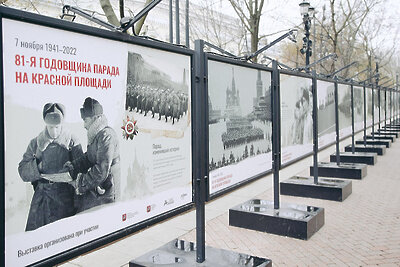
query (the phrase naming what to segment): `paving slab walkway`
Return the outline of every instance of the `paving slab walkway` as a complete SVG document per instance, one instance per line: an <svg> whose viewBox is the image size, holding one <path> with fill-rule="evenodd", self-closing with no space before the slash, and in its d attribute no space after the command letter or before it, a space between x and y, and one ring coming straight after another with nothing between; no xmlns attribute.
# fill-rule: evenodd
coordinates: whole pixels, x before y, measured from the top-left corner
<svg viewBox="0 0 400 267"><path fill-rule="evenodd" d="M281 196L281 202L294 203L321 207L325 208L325 225L307 241L290 238L229 226L228 211L206 223L206 244L212 246L261 257L272 259L274 266L368 266L372 265L387 266L400 266L400 142L395 142L384 157L379 157L378 162L375 166L368 166L368 175L361 181L353 180L352 194L343 202L338 202L299 197ZM273 200L273 190L269 189L255 197L268 200ZM181 237L190 241L195 241L195 229ZM303 173L308 173L308 167Z"/></svg>
<svg viewBox="0 0 400 267"><path fill-rule="evenodd" d="M290 238L229 226L228 219L228 209L253 197L269 200L273 200L272 181L272 175L267 176L207 203L206 208L206 244L215 247L272 259L273 266L400 266L400 141L395 141L385 156L379 156L377 164L373 166L368 166L368 175L360 181L353 180L353 193L343 202L337 202L307 198L284 196L280 197L281 202L294 203L321 207L325 208L325 225L307 241ZM177 237L194 242L195 238L195 211L191 210L175 217L88 253L82 255L60 265L64 267L109 266L122 266L127 267L129 261L149 251L157 248ZM296 174L307 175L313 159L309 157L283 169L280 173L280 179L284 180ZM319 153L320 161L328 161L329 155L334 152L336 148L332 147ZM348 144L350 140L345 140L340 143Z"/></svg>

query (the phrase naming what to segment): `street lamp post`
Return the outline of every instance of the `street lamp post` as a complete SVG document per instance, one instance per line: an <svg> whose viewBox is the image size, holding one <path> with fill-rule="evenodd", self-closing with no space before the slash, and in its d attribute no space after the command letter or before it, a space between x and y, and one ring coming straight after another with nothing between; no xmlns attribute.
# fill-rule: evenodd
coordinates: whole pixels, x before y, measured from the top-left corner
<svg viewBox="0 0 400 267"><path fill-rule="evenodd" d="M300 52L306 56L306 67L305 71L309 73L309 68L307 67L310 63L310 57L312 54L312 42L310 39L311 19L313 16L315 9L309 5L311 4L306 0L304 0L299 4L300 8L300 12L303 18L305 32L305 36L303 39L303 46L300 50Z"/></svg>

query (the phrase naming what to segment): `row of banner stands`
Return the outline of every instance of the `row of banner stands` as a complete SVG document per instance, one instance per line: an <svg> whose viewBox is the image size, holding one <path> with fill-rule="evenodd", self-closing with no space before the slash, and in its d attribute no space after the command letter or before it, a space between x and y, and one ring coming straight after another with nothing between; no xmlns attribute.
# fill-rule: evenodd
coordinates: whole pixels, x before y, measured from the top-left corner
<svg viewBox="0 0 400 267"><path fill-rule="evenodd" d="M279 175L281 168L281 120L280 71L278 62L273 59L271 84L272 98L272 164L274 196L272 201L257 199L252 199L229 210L229 224L235 226L307 240L324 225L324 208L304 205L281 203L279 198L282 187L280 183ZM208 190L206 186L208 178L208 156L206 148L209 144L207 126L208 117L207 100L208 84L206 54L204 48L205 44L204 40L196 40L193 61L194 82L193 97L197 101L192 101L193 107L192 151L193 155L193 187L194 203L196 210L196 244L189 242L173 241L173 246L181 252L196 253L196 261L200 263L206 260L206 252L214 248L205 247L205 203L209 198ZM311 186L322 184L319 175L318 154L318 118L317 85L317 75L315 71L311 74L301 75L312 79L313 109L313 156L314 168ZM336 134L337 138L336 145L337 153L339 145L337 94L338 79L335 79L335 92ZM396 130L400 129L399 105L397 105L396 114L389 126L385 124L385 129L391 127ZM237 259L244 257L248 259L252 257L259 262L264 261L268 267L272 265L270 260L237 253ZM221 259L208 259L211 265L213 261L226 266L230 264L220 262ZM352 136L353 140L352 145L354 152L354 114L351 122L353 127ZM364 133L366 133L366 117L364 105ZM178 263L183 255L173 258ZM236 60L244 60L239 57L232 57ZM365 102L365 88L364 84L364 104ZM159 253L155 251L150 253ZM227 253L231 255L232 251ZM211 255L216 253L207 253ZM338 160L337 165L340 165Z"/></svg>
<svg viewBox="0 0 400 267"><path fill-rule="evenodd" d="M352 190L351 180L329 179L324 177L359 179L365 178L367 165L358 163L343 163L343 155L341 160L339 125L338 96L338 77L333 78L335 89L335 114L336 150L335 157L337 162L325 163L318 162L318 113L317 90L317 75L315 71L310 76L312 80L313 110L313 165L310 169L310 174L314 177L292 177L290 188L286 190L283 182L279 184L279 172L281 168L281 146L280 117L280 72L278 68L278 62L274 60L272 64L272 112L273 116L272 159L273 183L274 193L273 202L265 200L253 199L234 207L229 210L229 224L235 226L303 239L307 239L324 225L324 209L319 207L303 206L294 204L280 203L279 196L281 190L286 192L281 194L317 198L339 201L343 201L350 195ZM359 156L356 151L354 120L354 82L350 82L352 115L351 122L351 150L352 158ZM299 226L307 216L314 226L305 231ZM366 120L366 104L365 96L367 88L364 82L363 86L364 96L364 125L363 130L365 134L367 129ZM280 215L289 210L292 216L291 223ZM301 235L300 230L306 233ZM319 175L325 178L319 179Z"/></svg>

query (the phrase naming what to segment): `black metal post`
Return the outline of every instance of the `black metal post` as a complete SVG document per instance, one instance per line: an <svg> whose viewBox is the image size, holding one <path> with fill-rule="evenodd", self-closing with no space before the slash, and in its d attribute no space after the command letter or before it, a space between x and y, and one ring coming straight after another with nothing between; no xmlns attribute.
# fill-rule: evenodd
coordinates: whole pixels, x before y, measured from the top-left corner
<svg viewBox="0 0 400 267"><path fill-rule="evenodd" d="M180 44L180 15L179 0L176 0L175 3L176 10L175 14L176 26L176 44Z"/></svg>
<svg viewBox="0 0 400 267"><path fill-rule="evenodd" d="M194 155L199 158L194 160L195 178L195 194L196 216L196 261L201 264L205 259L205 180L206 170L204 162L205 156L205 148L204 135L201 131L205 129L205 106L204 102L206 98L205 93L206 80L205 73L205 65L204 42L203 40L195 40L195 86L193 106L197 117L195 123L195 129L193 138L194 140Z"/></svg>
<svg viewBox="0 0 400 267"><path fill-rule="evenodd" d="M381 119L381 88L382 87L378 86L378 132L380 131Z"/></svg>
<svg viewBox="0 0 400 267"><path fill-rule="evenodd" d="M366 97L366 92L367 88L365 84L365 82L364 81L363 88L363 94L364 108L363 113L364 111L364 130L363 128L364 136L363 138L364 142L364 146L368 145L366 143L366 137L367 121L367 111L366 111L368 103L367 104Z"/></svg>
<svg viewBox="0 0 400 267"><path fill-rule="evenodd" d="M338 80L336 76L334 79L335 80L334 85L335 91L334 89L335 101L335 117L336 141L336 162L339 167L340 164L340 156L339 145L339 141L340 137L339 136L339 123L338 104Z"/></svg>
<svg viewBox="0 0 400 267"><path fill-rule="evenodd" d="M172 43L173 43L173 0L169 0L169 42Z"/></svg>
<svg viewBox="0 0 400 267"><path fill-rule="evenodd" d="M374 104L375 100L374 102L375 97L374 92L374 86L375 85L371 84L372 100L372 131L371 136L372 134L372 140L374 140L374 128L375 120L374 122L375 114L375 108Z"/></svg>
<svg viewBox="0 0 400 267"><path fill-rule="evenodd" d="M354 123L354 88L352 83L351 85L351 104L352 120L352 154L356 153L355 152L355 140L354 134L355 136Z"/></svg>
<svg viewBox="0 0 400 267"><path fill-rule="evenodd" d="M314 184L318 184L318 106L317 85L316 72L317 71L313 70L312 75L313 75L312 82L312 86L313 106L313 164L313 168Z"/></svg>
<svg viewBox="0 0 400 267"><path fill-rule="evenodd" d="M273 129L272 130L273 134L272 139L272 152L273 156L272 163L273 172L274 194L274 209L280 209L279 190L279 181L280 159L280 99L280 86L278 64L274 59L272 62L273 73L272 71L272 108L273 120L272 124Z"/></svg>
<svg viewBox="0 0 400 267"><path fill-rule="evenodd" d="M397 72L396 77L396 89L395 100L396 98L395 105L396 119L396 123L397 123L399 112L399 102L398 104L399 96L399 75Z"/></svg>
<svg viewBox="0 0 400 267"><path fill-rule="evenodd" d="M380 115L381 109L380 94L379 77L379 65L376 61L376 76L375 80L376 84L376 87L378 91L378 132L380 129L381 118Z"/></svg>
<svg viewBox="0 0 400 267"><path fill-rule="evenodd" d="M392 94L393 89L391 89L390 92L390 103L389 107L390 105L389 109L390 107L389 118L390 116L389 121L389 125L392 125L392 107L393 103Z"/></svg>
<svg viewBox="0 0 400 267"><path fill-rule="evenodd" d="M0 164L0 174L3 182L0 185L0 211L3 215L2 216L3 227L1 227L0 234L2 241L0 247L1 253L1 262L5 264L5 245L6 241L5 236L5 201L6 197L5 184L5 129L5 123L4 112L0 124L0 151L1 155ZM4 100L4 82L3 71L0 74L0 107L3 113L5 104ZM0 16L0 36L3 36L3 20ZM0 54L0 69L3 70L3 54ZM0 51L3 51L3 42L0 42Z"/></svg>
<svg viewBox="0 0 400 267"><path fill-rule="evenodd" d="M308 72L309 72L310 58L311 47L310 46L310 34L311 20L308 14L307 14L303 16L304 27L305 31L305 38L302 40L305 42L306 46L305 57L306 55L306 62L305 71Z"/></svg>
<svg viewBox="0 0 400 267"><path fill-rule="evenodd" d="M387 91L385 88L384 93L385 91L384 99L385 113L384 115L385 121L384 124L386 129L387 123Z"/></svg>

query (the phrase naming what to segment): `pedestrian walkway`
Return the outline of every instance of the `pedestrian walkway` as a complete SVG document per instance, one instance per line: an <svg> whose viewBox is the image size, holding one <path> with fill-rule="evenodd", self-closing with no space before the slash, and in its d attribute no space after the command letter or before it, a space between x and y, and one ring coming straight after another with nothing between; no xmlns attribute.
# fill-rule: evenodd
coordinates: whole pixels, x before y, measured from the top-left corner
<svg viewBox="0 0 400 267"><path fill-rule="evenodd" d="M344 202L340 202L287 196L280 196L281 202L303 204L325 208L325 225L307 241L290 238L229 226L228 217L228 210L235 205L254 197L273 201L272 179L270 175L208 203L206 207L206 245L271 259L276 266L400 266L400 142L396 141L384 156L379 156L376 166L368 166L368 174L362 181L353 180L352 193ZM171 240L178 237L186 240L195 242L195 211L189 211L112 244L76 258L61 265L65 267L80 266L127 266L130 260L158 247ZM281 181L297 173L307 174L311 160L307 158L281 171ZM329 155L335 148L331 148L320 152L320 159L327 161Z"/></svg>

